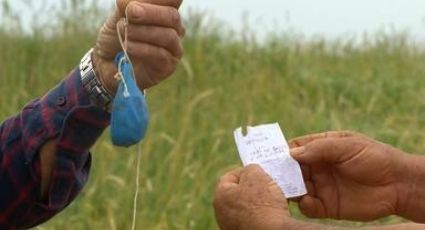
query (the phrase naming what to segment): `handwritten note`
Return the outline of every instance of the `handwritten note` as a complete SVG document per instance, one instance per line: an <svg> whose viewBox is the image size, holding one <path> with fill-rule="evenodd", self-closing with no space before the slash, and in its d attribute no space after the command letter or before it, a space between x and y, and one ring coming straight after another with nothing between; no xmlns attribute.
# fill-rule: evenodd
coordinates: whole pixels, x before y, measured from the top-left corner
<svg viewBox="0 0 425 230"><path fill-rule="evenodd" d="M239 128L234 131L234 136L241 160L244 166L251 164L258 164L273 178L282 190L287 198L292 198L301 196L307 193L299 164L289 155L289 147L278 123L252 127L247 127L247 133L245 136L242 132L242 128Z"/></svg>

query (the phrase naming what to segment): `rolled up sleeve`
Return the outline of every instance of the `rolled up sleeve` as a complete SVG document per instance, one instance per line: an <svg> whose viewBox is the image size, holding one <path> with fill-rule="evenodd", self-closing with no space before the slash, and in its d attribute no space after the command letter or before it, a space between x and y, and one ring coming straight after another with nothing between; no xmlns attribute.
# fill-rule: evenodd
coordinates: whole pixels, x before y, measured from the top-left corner
<svg viewBox="0 0 425 230"><path fill-rule="evenodd" d="M109 124L110 114L98 107L91 104L90 100L81 82L79 71L76 69L64 80L42 98L31 102L17 115L6 120L0 127L0 229L20 229L32 227L46 221L69 205L87 182L91 163L91 157L89 150ZM41 180L41 170L40 159L38 155L40 149L48 140L56 140L56 148L54 166L46 200L40 200Z"/></svg>

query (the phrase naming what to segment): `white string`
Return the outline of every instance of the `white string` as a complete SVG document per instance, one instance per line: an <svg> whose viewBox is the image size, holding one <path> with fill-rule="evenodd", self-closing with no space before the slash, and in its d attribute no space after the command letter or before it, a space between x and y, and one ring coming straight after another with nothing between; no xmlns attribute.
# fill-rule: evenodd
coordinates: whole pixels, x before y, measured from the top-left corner
<svg viewBox="0 0 425 230"><path fill-rule="evenodd" d="M141 158L142 146L141 142L138 146L137 167L136 165L136 169L137 171L136 176L136 189L133 202L133 215L132 226L132 230L135 230L136 228L137 205L139 190L139 184L140 170Z"/></svg>
<svg viewBox="0 0 425 230"><path fill-rule="evenodd" d="M124 26L124 32L125 36L123 40L119 26L119 23L117 23L117 32L120 44L123 50L125 57L129 63L133 66L132 62L129 56L127 51L128 45L127 40L128 42L127 36L128 38L128 19L127 21L128 15L128 5L125 11ZM134 71L132 69L132 76L134 80L135 78Z"/></svg>
<svg viewBox="0 0 425 230"><path fill-rule="evenodd" d="M124 53L125 57L122 57L120 61L119 62L119 68L118 66L119 75L121 75L121 81L122 79L126 90L127 91L123 93L129 93L128 88L125 80L122 74L121 70L121 66L124 61L127 61L133 66L130 58L127 52L127 48L128 22L128 6L125 11L125 17L124 21L125 29L125 36L124 40L123 40L119 26L119 23L117 23L117 32L119 40L120 43ZM134 230L136 229L137 207L137 204L139 192L139 188L140 172L141 159L142 145L143 144L139 143L138 147L136 171L136 181L135 185L136 187L133 202L133 212L132 225L131 229ZM134 80L135 78L134 71L132 69L132 76Z"/></svg>
<svg viewBox="0 0 425 230"><path fill-rule="evenodd" d="M123 95L125 98L128 98L130 95L128 88L127 83L124 76L122 74L122 64L126 61L126 57L124 56L119 60L118 67L118 73L120 76L124 86L124 90Z"/></svg>

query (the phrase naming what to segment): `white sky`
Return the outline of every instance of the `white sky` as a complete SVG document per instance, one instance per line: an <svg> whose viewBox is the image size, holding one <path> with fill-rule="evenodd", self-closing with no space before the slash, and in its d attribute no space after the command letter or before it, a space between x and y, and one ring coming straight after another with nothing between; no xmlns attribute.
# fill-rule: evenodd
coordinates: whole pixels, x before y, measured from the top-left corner
<svg viewBox="0 0 425 230"><path fill-rule="evenodd" d="M296 32L301 32L308 36L319 35L332 38L347 35L359 35L363 32L375 32L383 28L388 29L393 28L397 30L407 29L415 37L425 40L425 0L306 0L184 0L182 8L182 12L187 12L189 8L207 10L213 16L225 21L227 24L239 30L243 25L242 20L244 14L249 16L249 24L260 36L266 32L276 28L282 30L293 28ZM113 4L116 0L97 0L106 5ZM47 2L58 3L58 0L46 0Z"/></svg>
<svg viewBox="0 0 425 230"><path fill-rule="evenodd" d="M211 10L216 17L224 19L232 25L236 27L241 27L241 19L244 12L248 14L252 24L259 25L257 29L260 30L264 26L269 29L276 27L285 29L292 28L309 36L319 34L329 37L336 37L348 34L360 34L365 31L374 32L383 28L388 29L392 27L397 30L408 29L413 36L425 39L425 0L309 0L186 0L183 9L191 7ZM254 23L256 19L262 19L260 23Z"/></svg>

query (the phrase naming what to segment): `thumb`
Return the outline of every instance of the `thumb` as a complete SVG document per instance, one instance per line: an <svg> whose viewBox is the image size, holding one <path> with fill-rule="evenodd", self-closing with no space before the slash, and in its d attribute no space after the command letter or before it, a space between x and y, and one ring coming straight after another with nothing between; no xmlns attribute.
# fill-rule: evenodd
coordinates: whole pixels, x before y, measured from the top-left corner
<svg viewBox="0 0 425 230"><path fill-rule="evenodd" d="M124 39L125 23L125 19L127 12L134 17L140 16L144 12L140 6L137 2L130 0L125 0L121 1L117 1L116 11L108 18L100 30L98 38L96 43L96 47L95 51L98 56L106 60L113 60L118 52L119 53L122 49L120 42L119 43L118 31L120 32L123 39ZM119 29L117 30L117 25Z"/></svg>
<svg viewBox="0 0 425 230"><path fill-rule="evenodd" d="M121 48L117 34L117 24L121 18L117 9L106 21L103 25L100 31L96 42L95 49L95 54L101 58L108 60L113 60L118 52L120 52ZM119 27L123 27L123 25Z"/></svg>
<svg viewBox="0 0 425 230"><path fill-rule="evenodd" d="M248 165L248 166L244 168L241 174L240 181L239 183L242 185L246 185L247 184L249 185L253 183L258 184L266 184L271 182L272 180L270 176L258 165Z"/></svg>
<svg viewBox="0 0 425 230"><path fill-rule="evenodd" d="M116 1L116 5L119 15L121 16L125 16L126 10L126 9L128 5L131 1L135 1L133 0L118 0Z"/></svg>
<svg viewBox="0 0 425 230"><path fill-rule="evenodd" d="M312 142L304 146L296 148L291 149L291 155L294 159L303 164L326 163L339 163L351 158L353 154L358 151L352 151L354 147L349 139L333 138L328 138L326 139L320 139Z"/></svg>

